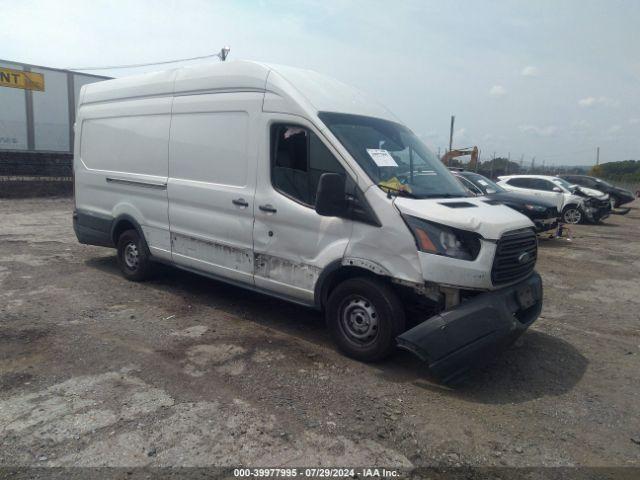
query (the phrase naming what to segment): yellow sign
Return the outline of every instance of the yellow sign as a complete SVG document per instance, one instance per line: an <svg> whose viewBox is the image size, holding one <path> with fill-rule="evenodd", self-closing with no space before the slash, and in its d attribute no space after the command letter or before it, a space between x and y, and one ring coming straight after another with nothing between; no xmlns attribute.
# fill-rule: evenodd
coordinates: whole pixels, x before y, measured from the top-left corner
<svg viewBox="0 0 640 480"><path fill-rule="evenodd" d="M44 75L37 73L4 68L0 68L0 87L8 87L28 90L45 91Z"/></svg>

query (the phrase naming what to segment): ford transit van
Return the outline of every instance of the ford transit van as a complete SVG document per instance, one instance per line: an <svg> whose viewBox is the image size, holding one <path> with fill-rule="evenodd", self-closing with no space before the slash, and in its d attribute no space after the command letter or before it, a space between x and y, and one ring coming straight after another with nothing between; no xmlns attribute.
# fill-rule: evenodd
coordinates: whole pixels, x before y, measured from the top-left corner
<svg viewBox="0 0 640 480"><path fill-rule="evenodd" d="M249 62L231 62L165 71L90 84L81 88L77 116L74 161L75 187L74 229L80 243L116 248L119 265L125 278L138 282L147 278L156 261L322 310L337 346L347 355L366 362L382 359L398 347L411 351L427 362L433 373L447 382L491 356L496 350L513 341L540 315L543 285L535 270L537 242L532 221L514 210L483 197L468 197L465 190L426 146L389 111L354 88L311 71Z"/></svg>

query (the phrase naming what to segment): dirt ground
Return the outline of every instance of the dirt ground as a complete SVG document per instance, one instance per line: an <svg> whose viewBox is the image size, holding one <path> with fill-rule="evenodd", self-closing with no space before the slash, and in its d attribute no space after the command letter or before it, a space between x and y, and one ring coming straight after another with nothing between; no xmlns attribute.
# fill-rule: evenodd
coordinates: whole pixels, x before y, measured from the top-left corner
<svg viewBox="0 0 640 480"><path fill-rule="evenodd" d="M640 466L640 205L625 216L613 216L600 225L575 226L573 242L541 239L538 267L546 287L543 315L513 347L455 390L438 385L417 358L401 353L381 364L367 365L347 359L334 350L319 313L174 269L165 269L157 280L140 284L126 282L118 273L114 250L78 245L71 227L72 202L68 199L0 200L0 465L79 466L199 466L222 465L276 466L448 466L465 465L562 466Z"/></svg>

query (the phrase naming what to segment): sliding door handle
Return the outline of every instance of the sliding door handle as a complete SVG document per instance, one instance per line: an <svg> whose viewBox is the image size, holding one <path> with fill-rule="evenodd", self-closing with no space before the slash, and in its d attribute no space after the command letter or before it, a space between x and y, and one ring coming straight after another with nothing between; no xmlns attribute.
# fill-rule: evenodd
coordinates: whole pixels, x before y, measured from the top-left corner
<svg viewBox="0 0 640 480"><path fill-rule="evenodd" d="M234 205L242 207L246 207L249 205L247 201L245 199L241 198L237 199L233 199L232 202Z"/></svg>
<svg viewBox="0 0 640 480"><path fill-rule="evenodd" d="M278 211L270 204L266 204L264 205L260 205L259 208L262 211L269 213L275 213Z"/></svg>

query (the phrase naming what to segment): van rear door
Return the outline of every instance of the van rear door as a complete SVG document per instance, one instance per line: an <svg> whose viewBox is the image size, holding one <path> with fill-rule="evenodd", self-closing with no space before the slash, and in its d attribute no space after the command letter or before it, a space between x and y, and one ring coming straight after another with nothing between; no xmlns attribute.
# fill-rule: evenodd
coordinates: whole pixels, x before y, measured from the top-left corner
<svg viewBox="0 0 640 480"><path fill-rule="evenodd" d="M253 206L255 189L256 157L255 139L252 127L261 108L263 94L256 92L236 92L178 96L174 97L169 149L169 174L168 187L172 258L175 263L236 281L253 283Z"/></svg>

